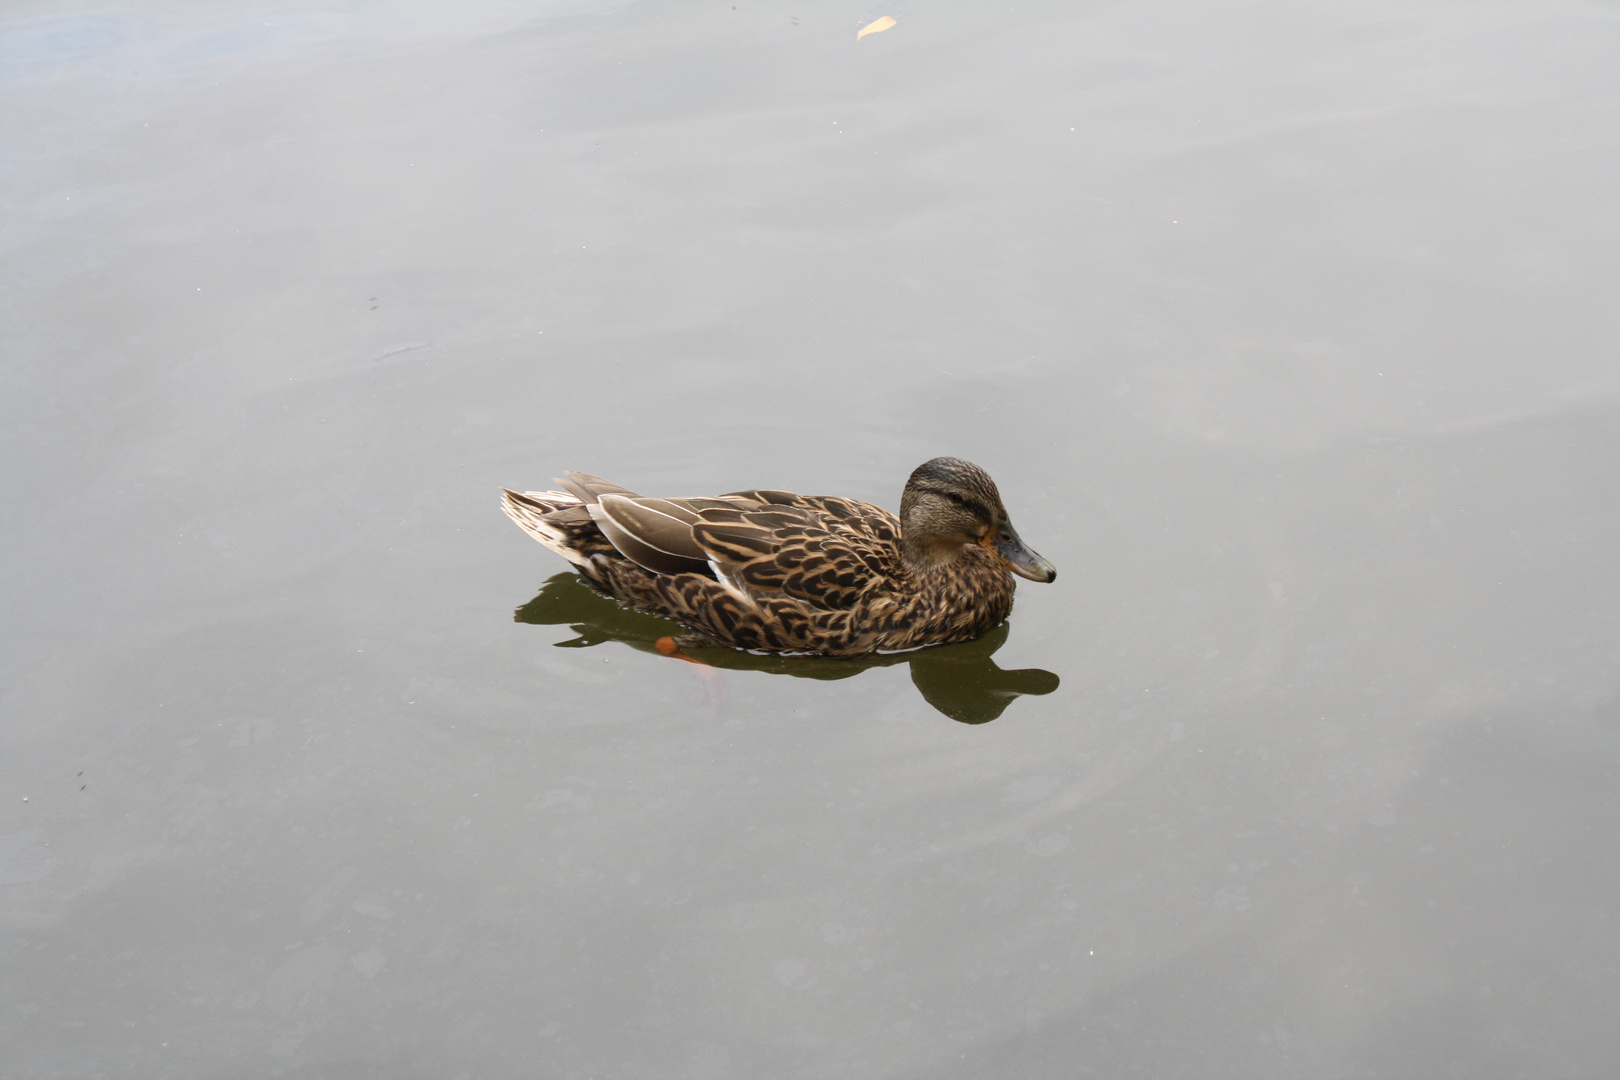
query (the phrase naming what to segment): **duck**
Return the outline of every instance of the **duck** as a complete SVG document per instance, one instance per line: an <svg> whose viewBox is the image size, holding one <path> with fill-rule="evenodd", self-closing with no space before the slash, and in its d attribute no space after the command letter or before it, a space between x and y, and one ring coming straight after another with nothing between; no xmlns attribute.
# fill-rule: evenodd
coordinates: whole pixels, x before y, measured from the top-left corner
<svg viewBox="0 0 1620 1080"><path fill-rule="evenodd" d="M589 473L566 471L557 491L521 492L503 488L503 510L524 532L572 564L584 581L626 606L675 621L686 630L671 637L676 647L728 647L752 652L846 657L973 640L1004 623L1012 609L1016 576L1043 583L1055 581L1056 568L1026 545L1014 529L995 483L985 470L960 458L936 457L913 470L903 490L898 517L873 504L847 498L759 488L710 497L648 498Z"/></svg>

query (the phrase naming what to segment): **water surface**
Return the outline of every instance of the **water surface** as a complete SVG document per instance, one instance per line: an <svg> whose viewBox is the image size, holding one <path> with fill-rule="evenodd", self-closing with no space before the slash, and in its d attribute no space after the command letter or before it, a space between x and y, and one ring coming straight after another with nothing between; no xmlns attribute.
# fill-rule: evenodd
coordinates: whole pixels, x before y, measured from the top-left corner
<svg viewBox="0 0 1620 1080"><path fill-rule="evenodd" d="M1620 1068L1617 547L1620 524L1620 15L1600 3L811 5L12 4L0 20L1 303L0 1070L8 1076L927 1077L1611 1076ZM733 661L708 673L647 651L650 629L555 577L566 568L499 514L497 487L538 488L569 467L666 496L772 486L896 505L908 471L938 453L971 458L995 475L1021 534L1062 571L1053 586L1025 584L1006 632L955 652L842 668Z"/></svg>

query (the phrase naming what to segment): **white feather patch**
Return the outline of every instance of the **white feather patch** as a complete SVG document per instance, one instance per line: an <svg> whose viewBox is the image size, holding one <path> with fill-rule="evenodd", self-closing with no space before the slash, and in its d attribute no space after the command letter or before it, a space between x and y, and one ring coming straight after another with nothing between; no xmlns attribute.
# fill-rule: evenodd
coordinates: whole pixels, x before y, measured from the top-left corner
<svg viewBox="0 0 1620 1080"><path fill-rule="evenodd" d="M716 579L721 586L740 599L752 604L753 596L732 576L733 570L710 558L709 565L714 572Z"/></svg>

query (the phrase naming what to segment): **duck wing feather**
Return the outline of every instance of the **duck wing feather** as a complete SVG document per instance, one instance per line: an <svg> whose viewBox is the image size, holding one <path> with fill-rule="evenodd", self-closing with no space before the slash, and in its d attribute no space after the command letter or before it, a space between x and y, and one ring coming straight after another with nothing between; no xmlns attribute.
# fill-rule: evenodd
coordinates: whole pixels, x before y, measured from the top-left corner
<svg viewBox="0 0 1620 1080"><path fill-rule="evenodd" d="M632 498L638 497L637 493L592 474L571 470L564 473L564 478L554 478L554 481L587 506L597 504L601 495L608 494L623 495Z"/></svg>
<svg viewBox="0 0 1620 1080"><path fill-rule="evenodd" d="M699 573L715 577L714 555L699 540L694 531L704 512L737 510L758 505L755 501L723 497L655 498L602 490L599 484L581 482L578 486L596 499L583 507L617 550L643 568L658 574Z"/></svg>
<svg viewBox="0 0 1620 1080"><path fill-rule="evenodd" d="M899 524L889 513L867 503L832 497L809 497L772 489L741 491L715 497L645 498L590 475L571 472L560 482L584 502L581 507L616 550L641 567L658 575L699 574L716 580L743 601L787 597L816 610L839 611L852 609L873 586L892 579L899 564Z"/></svg>
<svg viewBox="0 0 1620 1080"><path fill-rule="evenodd" d="M889 524L893 519L883 511L847 500L837 500L845 514L830 514L813 499L792 495L798 506L775 500L757 509L727 508L702 510L702 521L693 526L693 534L724 579L754 595L781 594L820 610L850 610L875 585L889 579L898 565L898 529ZM856 506L865 508L871 515L854 513Z"/></svg>
<svg viewBox="0 0 1620 1080"><path fill-rule="evenodd" d="M597 503L586 506L598 527L621 553L646 569L660 574L709 573L709 557L693 537L693 525L699 519L696 511L681 505L679 500L644 498L604 492Z"/></svg>

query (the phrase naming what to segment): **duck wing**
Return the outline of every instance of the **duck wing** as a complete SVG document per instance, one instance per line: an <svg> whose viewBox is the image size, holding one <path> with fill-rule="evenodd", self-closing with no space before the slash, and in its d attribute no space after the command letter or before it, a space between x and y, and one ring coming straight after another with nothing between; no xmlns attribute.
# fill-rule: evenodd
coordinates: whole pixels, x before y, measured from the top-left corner
<svg viewBox="0 0 1620 1080"><path fill-rule="evenodd" d="M793 496L794 504L775 500L755 508L711 508L700 511L701 520L692 527L694 538L710 557L710 563L720 580L736 591L752 596L783 595L819 610L849 610L875 585L892 579L899 562L897 523L884 510L852 501ZM752 499L766 492L738 493Z"/></svg>
<svg viewBox="0 0 1620 1080"><path fill-rule="evenodd" d="M693 526L700 520L696 509L686 504L699 500L681 500L648 498L605 492L596 503L586 505L599 529L621 553L644 568L658 574L710 573L708 556L694 537Z"/></svg>
<svg viewBox="0 0 1620 1080"><path fill-rule="evenodd" d="M773 595L789 597L816 609L848 610L874 583L891 575L898 562L898 523L883 510L851 500L807 497L769 488L714 497L652 498L602 488L590 478L570 473L579 494L596 525L618 551L648 571L665 575L696 573L714 579L740 599L751 601Z"/></svg>
<svg viewBox="0 0 1620 1080"><path fill-rule="evenodd" d="M695 529L703 520L703 513L713 510L732 511L755 508L758 504L751 500L729 497L657 498L637 496L632 492L590 491L595 500L585 506L598 527L619 552L646 569L659 574L700 573L712 577L717 575L712 561L715 557L699 539Z"/></svg>

